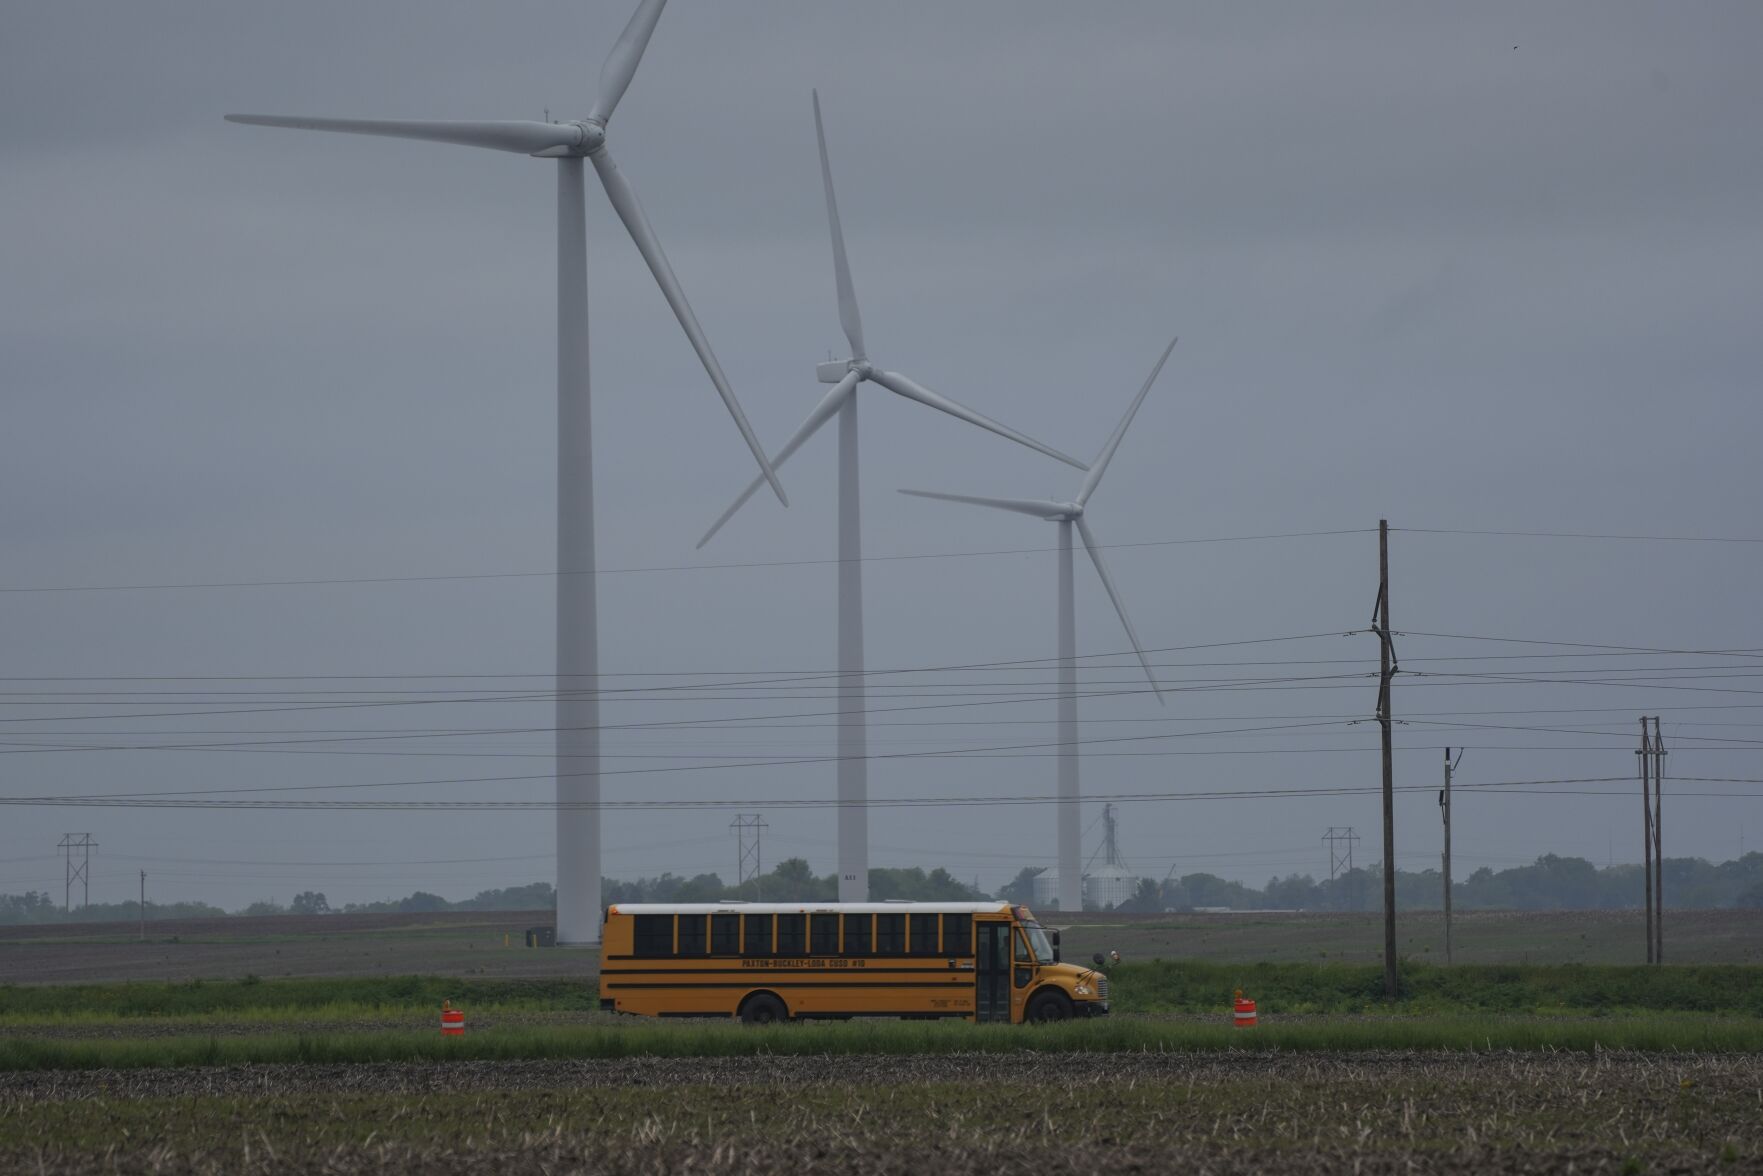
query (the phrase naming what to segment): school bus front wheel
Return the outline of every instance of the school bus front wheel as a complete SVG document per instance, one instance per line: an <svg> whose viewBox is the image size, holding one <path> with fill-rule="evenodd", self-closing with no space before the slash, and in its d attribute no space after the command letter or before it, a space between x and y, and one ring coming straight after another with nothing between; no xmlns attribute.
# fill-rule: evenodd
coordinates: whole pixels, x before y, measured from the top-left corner
<svg viewBox="0 0 1763 1176"><path fill-rule="evenodd" d="M1071 999L1058 989L1043 989L1035 994L1028 1002L1025 1019L1030 1022L1040 1024L1057 1022L1070 1019L1073 1014Z"/></svg>

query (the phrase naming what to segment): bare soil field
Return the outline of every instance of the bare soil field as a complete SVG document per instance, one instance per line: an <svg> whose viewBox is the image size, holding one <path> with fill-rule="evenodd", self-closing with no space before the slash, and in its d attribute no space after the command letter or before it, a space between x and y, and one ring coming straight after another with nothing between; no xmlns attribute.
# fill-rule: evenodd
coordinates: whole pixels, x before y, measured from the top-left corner
<svg viewBox="0 0 1763 1176"><path fill-rule="evenodd" d="M1117 1172L1599 1172L1753 1170L1763 1161L1763 1058L1742 1054L1422 1054L1391 1052L1328 1055L1201 1053L698 1058L316 1066L301 1065L0 1074L0 1169L45 1172L353 1172L656 1173L681 1171L874 1173Z"/></svg>
<svg viewBox="0 0 1763 1176"><path fill-rule="evenodd" d="M71 924L0 928L0 983L49 983L163 980L410 975L554 978L597 976L598 954L592 949L528 949L522 946L527 927L551 924L550 911L527 912L286 916L150 923L144 943L135 924ZM1381 960L1381 918L1373 913L1053 914L1047 920L1063 928L1066 957L1083 960L1095 951L1119 950L1126 959L1369 963ZM1638 911L1583 912L1467 912L1455 918L1455 960L1464 963L1644 963L1642 916ZM1677 963L1763 963L1763 910L1667 911L1667 959ZM1400 951L1416 961L1443 962L1442 920L1435 912L1403 914L1398 923Z"/></svg>
<svg viewBox="0 0 1763 1176"><path fill-rule="evenodd" d="M0 983L97 983L127 980L166 980L406 975L525 977L597 976L598 951L570 949L529 949L523 946L526 928L551 924L552 913L526 912L282 916L150 922L144 941L136 924L70 924L0 928Z"/></svg>
<svg viewBox="0 0 1763 1176"><path fill-rule="evenodd" d="M1051 914L1046 921L1063 926L1066 955L1083 960L1093 952L1115 949L1131 959L1208 960L1217 962L1376 963L1383 959L1382 913L1267 912L1131 915L1110 913ZM1453 922L1453 962L1484 964L1645 964L1644 914L1640 911L1477 911L1456 913ZM1676 963L1727 964L1763 963L1763 910L1666 910L1666 960ZM1398 915L1398 952L1416 961L1444 964L1443 918L1438 912L1405 912Z"/></svg>

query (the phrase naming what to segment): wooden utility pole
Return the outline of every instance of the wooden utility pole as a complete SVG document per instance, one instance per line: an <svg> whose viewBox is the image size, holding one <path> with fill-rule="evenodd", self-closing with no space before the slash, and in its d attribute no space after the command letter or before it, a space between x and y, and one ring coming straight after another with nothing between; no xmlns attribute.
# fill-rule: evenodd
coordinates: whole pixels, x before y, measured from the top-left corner
<svg viewBox="0 0 1763 1176"><path fill-rule="evenodd" d="M1641 747L1636 753L1639 761L1643 800L1644 901L1645 905L1646 963L1655 963L1653 837L1653 805L1651 793L1651 749L1647 718L1643 715L1640 719L1641 735Z"/></svg>
<svg viewBox="0 0 1763 1176"><path fill-rule="evenodd" d="M1662 795L1664 750L1659 725L1659 717L1653 716L1653 818L1652 823L1654 878L1654 929L1655 945L1653 953L1654 963L1663 964L1663 901L1662 890L1663 868L1662 845Z"/></svg>
<svg viewBox="0 0 1763 1176"><path fill-rule="evenodd" d="M1379 555L1380 583L1373 625L1380 638L1380 682L1378 712L1382 741L1383 861L1385 996L1392 999L1397 995L1398 985L1396 956L1394 811L1393 794L1392 678L1396 668L1390 625L1389 592L1388 519L1379 519Z"/></svg>
<svg viewBox="0 0 1763 1176"><path fill-rule="evenodd" d="M144 885L145 881L145 871L143 867L140 872L140 940L145 942L145 933L146 911Z"/></svg>
<svg viewBox="0 0 1763 1176"><path fill-rule="evenodd" d="M1445 955L1447 966L1453 962L1452 915L1451 806L1451 786L1455 764L1451 758L1451 751L1449 747L1445 748L1444 774L1444 787L1440 795L1440 803L1443 820L1443 900ZM1463 754L1459 748L1458 763Z"/></svg>

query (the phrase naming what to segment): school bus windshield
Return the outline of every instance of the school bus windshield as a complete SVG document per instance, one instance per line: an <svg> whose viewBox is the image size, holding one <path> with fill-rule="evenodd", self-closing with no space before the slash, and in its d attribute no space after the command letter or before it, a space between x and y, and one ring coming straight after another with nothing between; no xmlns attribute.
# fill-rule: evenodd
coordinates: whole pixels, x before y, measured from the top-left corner
<svg viewBox="0 0 1763 1176"><path fill-rule="evenodd" d="M1050 964L1055 963L1051 941L1045 930L1037 923L1025 922L1021 924L1026 936L1036 964Z"/></svg>

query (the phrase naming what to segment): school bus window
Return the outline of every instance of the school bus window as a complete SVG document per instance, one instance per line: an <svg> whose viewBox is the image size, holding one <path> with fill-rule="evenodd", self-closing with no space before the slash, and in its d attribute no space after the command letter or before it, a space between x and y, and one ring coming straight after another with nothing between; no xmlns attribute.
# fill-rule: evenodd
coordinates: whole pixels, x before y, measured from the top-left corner
<svg viewBox="0 0 1763 1176"><path fill-rule="evenodd" d="M872 926L873 916L866 914L848 914L844 916L844 942L843 955L855 957L863 957L871 954Z"/></svg>
<svg viewBox="0 0 1763 1176"><path fill-rule="evenodd" d="M1006 937L1008 930L1007 925L1004 934L992 936L985 940L990 946L990 956L984 966L992 970L1001 972L1008 967L1008 957L1009 951Z"/></svg>
<svg viewBox="0 0 1763 1176"><path fill-rule="evenodd" d="M721 956L735 955L739 953L739 914L715 914L711 916L711 954Z"/></svg>
<svg viewBox="0 0 1763 1176"><path fill-rule="evenodd" d="M672 956L674 949L674 917L670 915L636 915L633 933L633 953L638 956L647 957Z"/></svg>
<svg viewBox="0 0 1763 1176"><path fill-rule="evenodd" d="M832 913L812 915L810 919L810 945L809 954L816 956L838 955L839 915Z"/></svg>
<svg viewBox="0 0 1763 1176"><path fill-rule="evenodd" d="M773 915L743 915L743 936L742 955L750 957L767 957L772 955L772 932Z"/></svg>
<svg viewBox="0 0 1763 1176"><path fill-rule="evenodd" d="M878 914L876 918L876 937L875 954L879 956L896 956L905 954L905 914Z"/></svg>
<svg viewBox="0 0 1763 1176"><path fill-rule="evenodd" d="M1012 938L1015 945L1015 956L1013 972L1014 985L1018 988L1025 988L1031 983L1034 973L1029 965L1034 961L1025 939L1022 930L1019 928L1013 932Z"/></svg>
<svg viewBox="0 0 1763 1176"><path fill-rule="evenodd" d="M678 955L703 957L707 950L707 915L679 915L678 920Z"/></svg>
<svg viewBox="0 0 1763 1176"><path fill-rule="evenodd" d="M973 921L970 915L949 914L944 916L943 930L944 942L943 954L950 956L973 956L972 935Z"/></svg>
<svg viewBox="0 0 1763 1176"><path fill-rule="evenodd" d="M776 954L780 956L801 956L805 954L806 944L806 916L801 914L779 914L777 918L777 939Z"/></svg>
<svg viewBox="0 0 1763 1176"><path fill-rule="evenodd" d="M911 914L910 919L910 954L919 956L934 955L938 953L939 947L938 925L940 916L933 914Z"/></svg>

